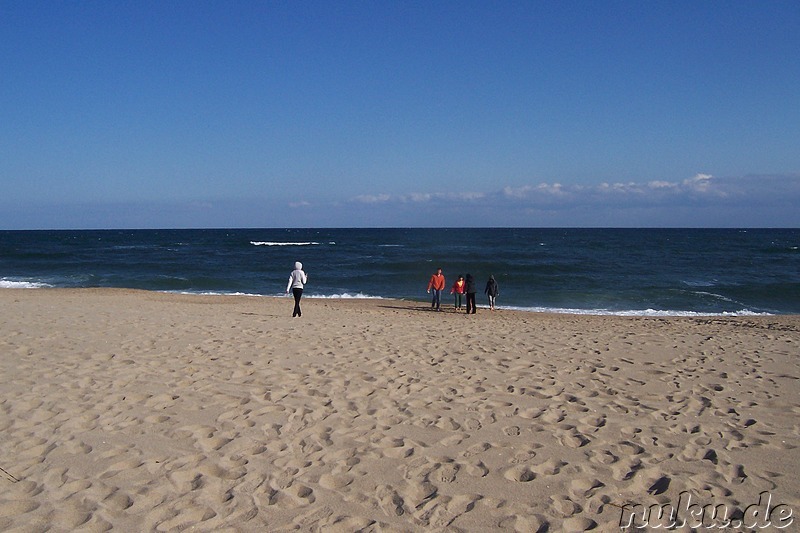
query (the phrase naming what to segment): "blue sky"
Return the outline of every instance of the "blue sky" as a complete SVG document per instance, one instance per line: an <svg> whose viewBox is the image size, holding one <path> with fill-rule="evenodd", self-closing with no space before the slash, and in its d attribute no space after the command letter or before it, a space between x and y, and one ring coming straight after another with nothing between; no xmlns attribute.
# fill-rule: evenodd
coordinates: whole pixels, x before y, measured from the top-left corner
<svg viewBox="0 0 800 533"><path fill-rule="evenodd" d="M665 2L616 1L500 2L192 2L4 1L0 10L0 229L174 227L552 226L800 226L800 3L795 1Z"/></svg>

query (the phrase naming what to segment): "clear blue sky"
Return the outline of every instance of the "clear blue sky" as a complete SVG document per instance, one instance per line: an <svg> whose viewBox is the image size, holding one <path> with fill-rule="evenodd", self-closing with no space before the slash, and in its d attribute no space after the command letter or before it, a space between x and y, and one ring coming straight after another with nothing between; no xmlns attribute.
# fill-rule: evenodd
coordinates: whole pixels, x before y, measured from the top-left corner
<svg viewBox="0 0 800 533"><path fill-rule="evenodd" d="M666 1L372 2L40 1L0 0L0 229L41 228L405 226L800 226L800 1Z"/></svg>

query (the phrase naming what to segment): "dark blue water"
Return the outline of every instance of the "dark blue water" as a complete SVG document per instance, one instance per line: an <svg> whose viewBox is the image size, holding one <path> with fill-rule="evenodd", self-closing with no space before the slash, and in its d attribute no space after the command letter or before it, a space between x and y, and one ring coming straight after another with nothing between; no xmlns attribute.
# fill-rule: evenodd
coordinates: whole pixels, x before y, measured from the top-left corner
<svg viewBox="0 0 800 533"><path fill-rule="evenodd" d="M149 230L57 231L0 231L0 287L119 287L178 292L270 295L283 295L294 261L302 261L310 278L305 294L320 297L379 297L426 300L425 288L431 273L441 265L450 287L458 274L472 273L480 283L479 305L487 276L494 275L500 286L499 306L537 310L566 310L594 313L639 314L800 313L800 229L409 229L316 229Z"/></svg>

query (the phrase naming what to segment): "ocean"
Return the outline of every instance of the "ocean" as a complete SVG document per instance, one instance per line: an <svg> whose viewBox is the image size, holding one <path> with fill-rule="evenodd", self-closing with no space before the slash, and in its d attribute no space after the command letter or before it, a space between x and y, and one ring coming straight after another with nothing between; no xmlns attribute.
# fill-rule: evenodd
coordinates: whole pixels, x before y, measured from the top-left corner
<svg viewBox="0 0 800 533"><path fill-rule="evenodd" d="M494 275L500 287L498 307L522 310L598 314L673 316L771 314L800 314L800 229L593 229L472 228L414 229L257 229L0 231L0 288L83 287L111 287L208 294L283 295L295 261L301 261L310 278L304 296L315 298L391 298L427 302L427 281L438 266L442 268L448 283L442 302L450 304L449 287L459 274L472 273L479 285L478 304L487 304L482 292L489 275Z"/></svg>

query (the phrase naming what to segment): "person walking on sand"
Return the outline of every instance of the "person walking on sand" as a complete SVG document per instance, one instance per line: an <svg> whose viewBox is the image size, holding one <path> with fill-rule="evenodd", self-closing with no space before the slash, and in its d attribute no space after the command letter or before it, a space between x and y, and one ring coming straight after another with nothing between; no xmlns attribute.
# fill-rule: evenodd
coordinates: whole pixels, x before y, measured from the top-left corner
<svg viewBox="0 0 800 533"><path fill-rule="evenodd" d="M441 303L441 294L445 287L445 278L442 273L442 269L438 268L435 274L431 276L427 289L428 294L433 290L432 302L431 309L435 308L437 311L441 311L440 307Z"/></svg>
<svg viewBox="0 0 800 533"><path fill-rule="evenodd" d="M495 311L495 306L496 298L499 294L499 288L497 283L493 275L490 275L490 277L486 284L485 293L488 297L489 302L490 310Z"/></svg>
<svg viewBox="0 0 800 533"><path fill-rule="evenodd" d="M458 311L462 308L462 304L464 291L464 286L465 284L463 275L459 275L457 280L452 287L450 293L454 295L454 311Z"/></svg>
<svg viewBox="0 0 800 533"><path fill-rule="evenodd" d="M464 290L466 294L466 314L476 314L476 286L474 278L471 274L467 273L465 280L465 286Z"/></svg>
<svg viewBox="0 0 800 533"><path fill-rule="evenodd" d="M294 303L293 317L301 317L300 301L303 292L304 286L307 282L307 275L303 270L303 266L301 262L295 262L294 269L290 274L286 292L288 294L291 288L294 298L295 305Z"/></svg>

